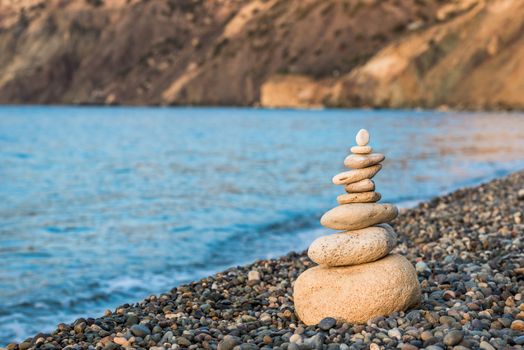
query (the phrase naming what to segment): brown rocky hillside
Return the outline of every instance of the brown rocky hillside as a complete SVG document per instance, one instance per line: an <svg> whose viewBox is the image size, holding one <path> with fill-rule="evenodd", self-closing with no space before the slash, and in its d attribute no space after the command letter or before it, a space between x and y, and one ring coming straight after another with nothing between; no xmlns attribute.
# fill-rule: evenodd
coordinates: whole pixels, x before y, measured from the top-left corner
<svg viewBox="0 0 524 350"><path fill-rule="evenodd" d="M444 105L468 108L523 108L522 73L524 1L514 0L243 0L0 0L0 103L132 104L308 106L416 106L433 107Z"/></svg>
<svg viewBox="0 0 524 350"><path fill-rule="evenodd" d="M438 24L390 44L363 65L355 69L337 82L334 88L330 103L344 105L364 105L390 107L427 107L450 106L456 108L481 109L524 109L524 0L499 0L497 1L464 1L465 5L456 17L442 24Z"/></svg>

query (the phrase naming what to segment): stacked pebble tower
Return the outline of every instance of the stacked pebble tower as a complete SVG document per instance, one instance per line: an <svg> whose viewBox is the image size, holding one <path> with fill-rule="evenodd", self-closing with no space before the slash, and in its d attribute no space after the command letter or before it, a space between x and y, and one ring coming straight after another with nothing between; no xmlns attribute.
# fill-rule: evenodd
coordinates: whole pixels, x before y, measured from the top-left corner
<svg viewBox="0 0 524 350"><path fill-rule="evenodd" d="M336 197L340 205L325 213L321 219L321 224L327 228L343 231L316 239L309 247L308 256L319 265L307 270L299 276L294 285L294 302L298 316L307 325L318 324L324 317L332 317L345 322L354 323L364 323L375 316L386 315L396 311L404 310L419 303L421 295L420 288L415 270L406 258L397 254L389 254L396 244L397 236L392 227L386 223L398 216L398 209L392 204L375 203L382 197L375 189L375 184L371 179L382 167L381 163L385 158L383 154L373 152L369 144L369 133L362 128L356 135L357 146L351 148L352 154L345 158L344 165L352 170L338 174L332 179L335 185L344 185L347 193Z"/></svg>

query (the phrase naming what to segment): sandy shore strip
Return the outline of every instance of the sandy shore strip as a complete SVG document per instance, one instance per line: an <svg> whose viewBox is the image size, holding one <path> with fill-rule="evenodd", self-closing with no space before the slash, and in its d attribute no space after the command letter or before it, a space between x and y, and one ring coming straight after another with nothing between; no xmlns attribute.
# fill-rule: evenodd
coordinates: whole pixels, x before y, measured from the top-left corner
<svg viewBox="0 0 524 350"><path fill-rule="evenodd" d="M306 327L297 318L294 312L292 293L293 282L300 273L314 264L304 254L291 253L279 259L257 261L251 265L233 268L193 283L180 286L158 296L152 296L136 304L125 304L99 318L78 319L72 325L60 324L52 334L38 334L19 344L9 344L6 349L100 349L111 350L123 347L130 349L260 349L365 349L398 348L406 350L424 348L429 350L450 349L524 349L524 195L517 194L524 186L524 170L508 176L477 187L464 189L434 199L402 213L392 224L399 235L399 244L395 251L406 256L416 267L423 292L423 301L417 308L385 317L377 317L362 325L350 325L326 318L317 326Z"/></svg>

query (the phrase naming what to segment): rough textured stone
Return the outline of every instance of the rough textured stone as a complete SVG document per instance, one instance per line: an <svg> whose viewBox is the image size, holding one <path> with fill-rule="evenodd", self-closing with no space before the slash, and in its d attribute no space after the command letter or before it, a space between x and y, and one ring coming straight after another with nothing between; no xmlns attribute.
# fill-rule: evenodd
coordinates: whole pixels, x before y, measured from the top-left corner
<svg viewBox="0 0 524 350"><path fill-rule="evenodd" d="M357 182L351 183L346 185L345 188L346 192L351 193L356 193L374 191L375 189L375 185L372 179L364 179Z"/></svg>
<svg viewBox="0 0 524 350"><path fill-rule="evenodd" d="M337 230L355 230L391 221L398 215L398 209L393 204L367 203L354 203L341 205L330 210L322 216L320 222L325 227Z"/></svg>
<svg viewBox="0 0 524 350"><path fill-rule="evenodd" d="M298 315L305 324L311 325L319 323L324 317L332 317L350 323L363 323L374 317L406 309L419 303L421 295L416 273L413 267L403 256L392 254L384 258L370 263L360 265L339 267L329 267L317 266L307 270L299 276L294 285L294 293L295 307Z"/></svg>
<svg viewBox="0 0 524 350"><path fill-rule="evenodd" d="M348 193L340 195L337 197L337 201L339 204L360 203L365 203L376 202L380 200L381 198L381 194L377 192L362 192L360 193Z"/></svg>
<svg viewBox="0 0 524 350"><path fill-rule="evenodd" d="M343 185L356 182L365 179L370 179L382 168L381 164L377 164L366 168L359 169L355 169L337 174L333 177L332 182L337 185Z"/></svg>
<svg viewBox="0 0 524 350"><path fill-rule="evenodd" d="M396 243L397 236L392 227L386 224L376 225L359 230L333 234L317 238L310 246L308 250L308 256L315 262L322 265L331 266L355 265L374 261L387 255L394 247Z"/></svg>
<svg viewBox="0 0 524 350"><path fill-rule="evenodd" d="M352 154L346 157L344 161L344 165L348 168L357 169L365 168L382 162L385 158L384 154L377 153L368 154L364 155L360 154Z"/></svg>

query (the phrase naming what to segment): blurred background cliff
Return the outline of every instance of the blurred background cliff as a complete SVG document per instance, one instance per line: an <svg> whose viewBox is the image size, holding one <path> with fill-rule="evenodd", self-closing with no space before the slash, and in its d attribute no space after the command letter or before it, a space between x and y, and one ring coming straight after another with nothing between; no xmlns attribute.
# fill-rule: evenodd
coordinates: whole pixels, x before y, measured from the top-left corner
<svg viewBox="0 0 524 350"><path fill-rule="evenodd" d="M331 106L354 107L406 107L476 109L524 109L524 0L300 0L247 0L243 1L189 0L0 0L0 103L23 104L222 105L285 107L308 107Z"/></svg>

